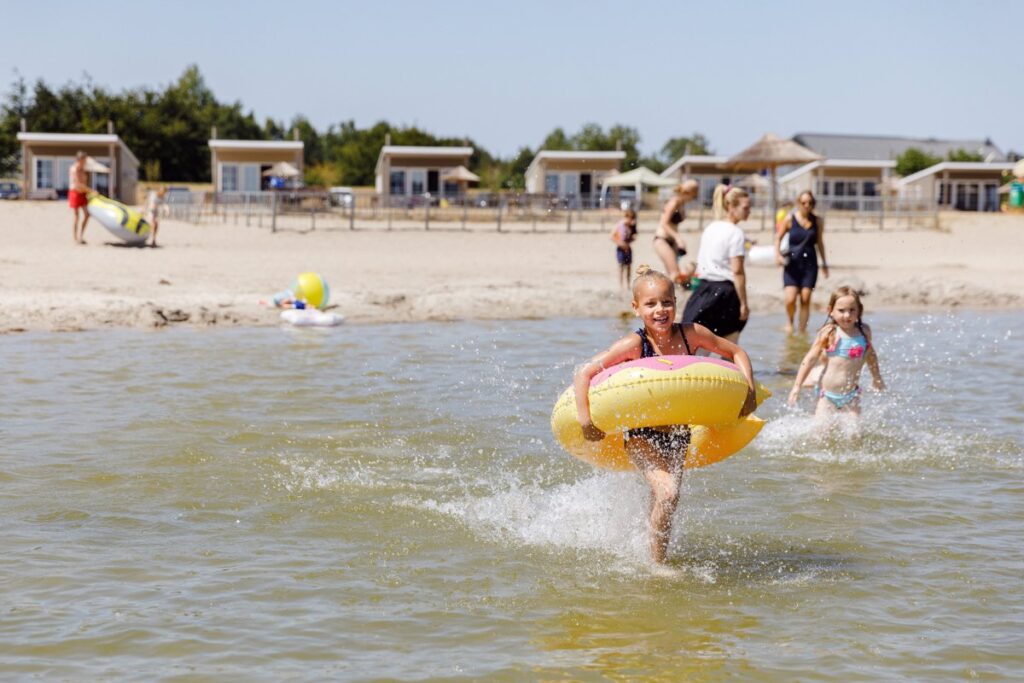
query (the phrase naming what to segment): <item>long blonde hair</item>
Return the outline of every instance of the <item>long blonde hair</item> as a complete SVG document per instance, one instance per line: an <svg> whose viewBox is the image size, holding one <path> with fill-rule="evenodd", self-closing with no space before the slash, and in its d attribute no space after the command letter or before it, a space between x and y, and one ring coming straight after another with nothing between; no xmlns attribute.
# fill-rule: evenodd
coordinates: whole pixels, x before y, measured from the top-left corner
<svg viewBox="0 0 1024 683"><path fill-rule="evenodd" d="M728 208L738 205L739 201L749 196L745 190L739 187L722 184L720 184L715 188L712 202L714 214L716 220L721 220L727 217Z"/></svg>

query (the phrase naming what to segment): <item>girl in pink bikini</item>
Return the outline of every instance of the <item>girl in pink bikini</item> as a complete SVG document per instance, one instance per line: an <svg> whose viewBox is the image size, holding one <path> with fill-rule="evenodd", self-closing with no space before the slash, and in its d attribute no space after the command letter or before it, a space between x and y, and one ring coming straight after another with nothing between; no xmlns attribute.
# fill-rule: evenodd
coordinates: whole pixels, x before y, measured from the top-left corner
<svg viewBox="0 0 1024 683"><path fill-rule="evenodd" d="M865 363L869 367L873 380L873 388L880 391L885 389L875 351L871 341L871 329L862 322L863 306L857 291L847 286L841 286L832 293L828 306L828 320L820 329L812 346L802 361L788 399L789 406L795 405L801 388L817 361L823 359L824 367L817 385L816 417L824 418L847 414L857 417L860 412L859 398L860 394L859 378Z"/></svg>

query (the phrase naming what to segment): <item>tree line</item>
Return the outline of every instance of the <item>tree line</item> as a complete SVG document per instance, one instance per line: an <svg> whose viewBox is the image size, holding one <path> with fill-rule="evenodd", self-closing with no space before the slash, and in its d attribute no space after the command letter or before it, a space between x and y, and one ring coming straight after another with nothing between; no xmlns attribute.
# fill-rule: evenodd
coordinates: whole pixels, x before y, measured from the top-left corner
<svg viewBox="0 0 1024 683"><path fill-rule="evenodd" d="M242 102L221 103L203 79L198 66L192 65L175 81L162 88L142 87L115 92L94 83L86 76L83 83L71 83L55 88L38 79L31 86L19 75L0 104L0 176L18 173L21 147L16 138L23 118L32 132L107 133L107 121L113 121L116 132L141 162L140 174L144 180L172 182L210 182L211 172L207 142L215 126L219 138L249 140L299 139L304 142L305 183L316 186L348 185L359 186L373 185L378 154L388 135L392 145L473 146L470 169L481 177L480 186L491 189L523 189L525 171L538 150L612 151L620 148L626 155L623 171L642 164L658 172L684 154L711 154L710 143L701 133L668 139L656 155L642 156L639 149L641 138L636 128L617 123L607 130L591 122L572 135L556 127L536 149L524 146L509 158L498 157L468 137L439 137L413 126L394 126L384 120L360 129L351 119L318 131L304 115L296 115L288 125L267 117L261 124L252 111L245 112Z"/></svg>

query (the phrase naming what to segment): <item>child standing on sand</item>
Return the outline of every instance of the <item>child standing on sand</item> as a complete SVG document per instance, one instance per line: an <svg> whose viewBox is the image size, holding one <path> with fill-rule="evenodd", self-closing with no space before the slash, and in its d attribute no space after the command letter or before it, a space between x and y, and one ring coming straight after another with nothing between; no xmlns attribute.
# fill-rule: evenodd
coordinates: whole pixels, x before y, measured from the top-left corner
<svg viewBox="0 0 1024 683"><path fill-rule="evenodd" d="M589 389L591 380L605 368L639 358L664 355L693 355L697 349L706 349L736 363L748 383L748 393L738 417L749 415L756 407L753 373L748 355L737 345L712 333L703 325L675 323L676 311L675 286L667 275L643 265L638 268L632 287L634 312L644 322L641 328L617 341L607 350L595 356L576 371L574 382L578 421L586 439L594 441L602 440L606 434L593 424L590 412ZM650 510L651 552L654 563L665 563L673 516L677 507L686 453L690 439L690 428L686 425L630 429L624 433L625 449L632 463L643 475L651 491Z"/></svg>
<svg viewBox="0 0 1024 683"><path fill-rule="evenodd" d="M152 230L152 236L151 247L157 247L157 234L159 226L160 214L161 208L164 204L167 191L166 187L162 186L157 190L150 189L147 195L143 213L145 220L150 223Z"/></svg>
<svg viewBox="0 0 1024 683"><path fill-rule="evenodd" d="M869 366L875 390L885 390L872 340L871 328L862 322L863 306L858 292L851 287L841 286L832 293L828 306L828 320L819 330L812 346L802 361L788 399L789 406L796 404L801 387L817 361L823 357L824 366L817 387L816 417L822 419L847 416L856 432L860 408L859 398L860 394L859 378L865 364Z"/></svg>
<svg viewBox="0 0 1024 683"><path fill-rule="evenodd" d="M623 219L614 227L611 238L616 245L616 258L619 266L620 284L623 289L627 288L630 282L632 257L631 244L636 238L637 232L637 223L636 212L632 209L625 209Z"/></svg>

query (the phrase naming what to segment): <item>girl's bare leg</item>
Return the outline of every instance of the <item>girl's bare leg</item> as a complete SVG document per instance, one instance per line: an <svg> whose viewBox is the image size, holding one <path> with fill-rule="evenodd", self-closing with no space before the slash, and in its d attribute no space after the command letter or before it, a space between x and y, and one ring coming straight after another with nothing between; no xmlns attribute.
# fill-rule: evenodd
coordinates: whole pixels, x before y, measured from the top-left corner
<svg viewBox="0 0 1024 683"><path fill-rule="evenodd" d="M649 443L640 439L631 439L627 444L627 452L635 465L642 471L651 491L649 518L651 539L650 544L652 560L658 564L665 564L673 519L678 504L680 487L682 480L682 468L673 468L665 460Z"/></svg>

